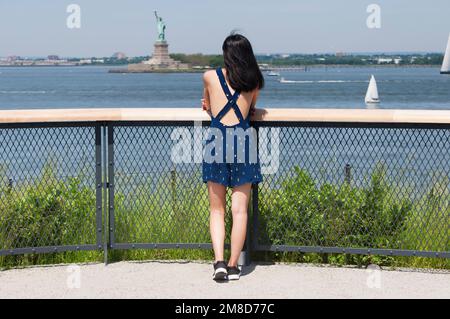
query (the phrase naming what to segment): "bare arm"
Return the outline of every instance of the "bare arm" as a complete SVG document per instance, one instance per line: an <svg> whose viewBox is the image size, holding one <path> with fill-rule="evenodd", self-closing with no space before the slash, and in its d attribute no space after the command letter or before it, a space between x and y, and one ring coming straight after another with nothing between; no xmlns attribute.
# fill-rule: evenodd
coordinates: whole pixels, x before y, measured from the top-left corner
<svg viewBox="0 0 450 319"><path fill-rule="evenodd" d="M256 105L259 95L259 90L256 90L253 96L253 97L250 107L250 115L253 115L255 113Z"/></svg>
<svg viewBox="0 0 450 319"><path fill-rule="evenodd" d="M204 85L202 102L202 106L203 110L210 112L210 100L208 88L207 76L206 73L203 76L203 81Z"/></svg>

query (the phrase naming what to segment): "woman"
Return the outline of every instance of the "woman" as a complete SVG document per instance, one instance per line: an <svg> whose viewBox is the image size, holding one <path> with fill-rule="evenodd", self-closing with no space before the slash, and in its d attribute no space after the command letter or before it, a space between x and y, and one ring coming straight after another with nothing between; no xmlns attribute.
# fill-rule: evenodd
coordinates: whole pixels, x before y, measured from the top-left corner
<svg viewBox="0 0 450 319"><path fill-rule="evenodd" d="M222 47L225 67L205 72L203 77L204 83L204 93L202 101L203 109L209 112L211 119L210 135L206 143L205 154L203 161L203 181L207 183L210 205L210 229L215 258L213 279L217 281L239 279L240 273L237 262L245 241L247 224L247 211L251 187L255 183L259 183L262 179L260 169L259 160L251 161L250 158L257 158L256 149L252 150L250 146L256 142L250 135L241 135L238 140L237 134L228 135L230 131L249 132L252 128L250 124L250 116L254 111L259 92L264 87L264 79L258 65L251 45L247 38L239 34L232 34L225 39ZM232 212L233 222L231 236L231 253L229 261L225 264L224 257L225 225L224 220L226 205L226 187L232 187ZM235 157L226 155L230 148ZM238 153L245 153L245 158L238 158Z"/></svg>

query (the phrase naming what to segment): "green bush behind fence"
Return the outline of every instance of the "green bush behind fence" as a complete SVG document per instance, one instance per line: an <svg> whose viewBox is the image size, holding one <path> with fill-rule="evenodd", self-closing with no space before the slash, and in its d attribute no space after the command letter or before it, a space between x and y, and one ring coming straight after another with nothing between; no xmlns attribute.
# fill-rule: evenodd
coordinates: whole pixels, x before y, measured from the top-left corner
<svg viewBox="0 0 450 319"><path fill-rule="evenodd" d="M365 186L354 186L347 182L342 185L327 183L317 184L307 171L296 167L278 181L277 187L261 184L259 195L259 240L262 244L316 246L361 247L442 251L450 251L449 220L450 213L448 179L437 181L419 198L411 199L405 187L397 186L387 180L385 167L378 164L369 177L370 182ZM82 184L83 176L77 176L64 179L57 178L53 172L51 165L47 165L35 181L18 183L12 186L2 182L0 190L0 249L41 246L46 244L57 245L92 244L96 242L95 212L96 202L94 185ZM175 186L167 190L168 180L160 179L160 186L153 190L145 182L138 186L139 190L128 194L115 191L115 236L117 242L172 242L201 243L210 242L209 232L208 199L206 187L201 183L191 183L178 178ZM338 254L254 252L256 259L268 261L322 262L340 265L378 263L382 265L443 268L450 269L450 261L446 259ZM103 252L99 251L83 251L43 254L32 254L8 256L0 256L0 268L38 264L101 261ZM171 250L115 250L110 252L111 260L178 259L210 259L214 256L210 250ZM231 216L227 213L227 232L231 231ZM0 176L0 181L5 181L4 176Z"/></svg>

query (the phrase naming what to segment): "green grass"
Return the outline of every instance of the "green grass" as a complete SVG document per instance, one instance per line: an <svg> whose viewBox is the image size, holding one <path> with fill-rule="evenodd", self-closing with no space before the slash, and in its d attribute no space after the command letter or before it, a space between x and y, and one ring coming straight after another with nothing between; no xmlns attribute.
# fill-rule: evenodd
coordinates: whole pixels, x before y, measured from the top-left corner
<svg viewBox="0 0 450 319"><path fill-rule="evenodd" d="M347 183L340 185L325 183L320 185L304 170L297 168L278 181L276 189L265 182L260 186L260 242L286 245L360 247L445 251L450 251L449 220L450 216L448 178L436 181L421 199L411 199L411 189L390 183L386 177L386 168L379 164L372 172L365 187L357 187ZM53 245L93 244L96 238L95 219L95 185L83 185L83 176L58 179L48 164L36 181L16 184L11 188L2 184L0 190L0 249ZM127 194L115 191L115 239L120 243L172 242L181 243L210 243L208 201L207 191L199 176L185 177L182 173L162 175L155 181L148 178ZM275 261L365 265L372 263L388 266L401 267L450 268L450 260L437 258L374 256L343 254L289 253L259 252L252 255L254 260ZM103 251L81 251L45 254L31 254L0 257L0 267L5 268L44 264L103 261ZM167 259L211 260L213 256L212 250L186 249L133 249L109 251L109 261L132 260ZM231 216L227 213L227 234L230 232ZM121 183L127 183L126 177L122 177ZM0 181L6 180L0 173Z"/></svg>

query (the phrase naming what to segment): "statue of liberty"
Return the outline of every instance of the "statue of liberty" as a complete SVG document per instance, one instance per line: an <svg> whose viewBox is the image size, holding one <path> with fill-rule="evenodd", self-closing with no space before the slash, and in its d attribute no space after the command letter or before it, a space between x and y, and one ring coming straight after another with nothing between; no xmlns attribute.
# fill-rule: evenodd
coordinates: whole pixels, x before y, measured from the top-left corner
<svg viewBox="0 0 450 319"><path fill-rule="evenodd" d="M156 41L165 42L165 32L166 26L162 18L163 17L158 16L156 9L154 12L157 20L158 37Z"/></svg>

